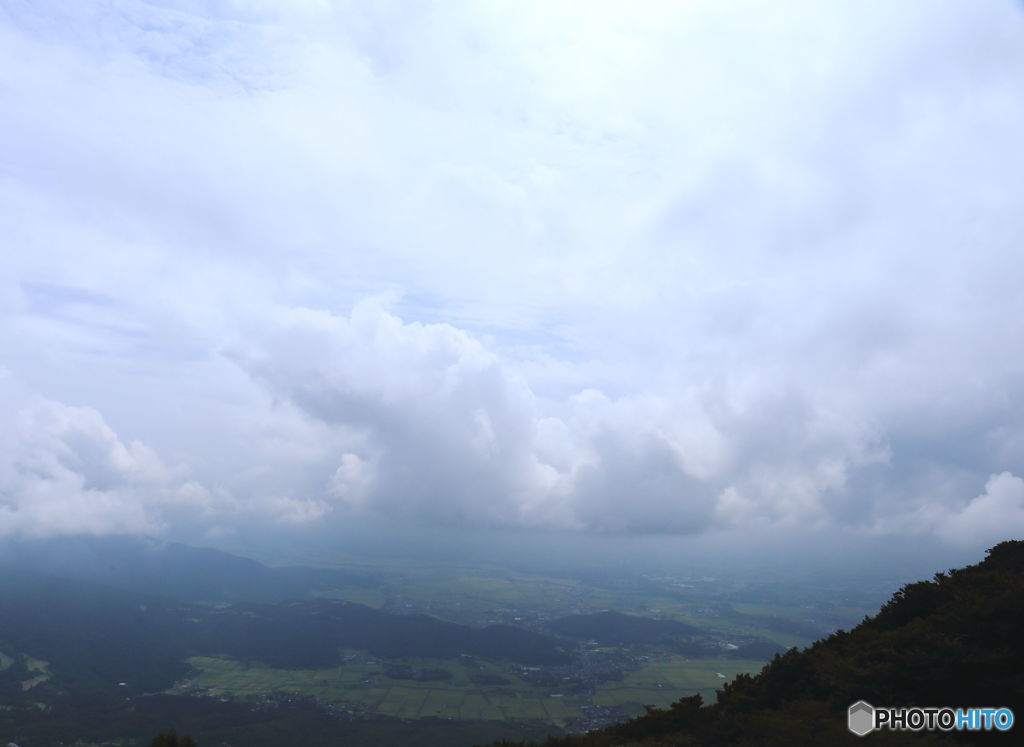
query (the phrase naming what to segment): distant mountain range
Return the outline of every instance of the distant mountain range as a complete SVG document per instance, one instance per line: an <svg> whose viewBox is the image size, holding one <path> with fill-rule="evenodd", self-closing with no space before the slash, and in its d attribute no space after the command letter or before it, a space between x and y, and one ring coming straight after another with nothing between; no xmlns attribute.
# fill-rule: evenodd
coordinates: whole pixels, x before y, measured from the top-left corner
<svg viewBox="0 0 1024 747"><path fill-rule="evenodd" d="M303 598L322 589L373 586L378 580L369 572L362 573L309 567L268 567L256 561L216 550L129 536L98 537L84 535L43 540L10 540L0 543L0 571L24 571L105 585L124 590L181 600L217 603L246 602L272 602Z"/></svg>

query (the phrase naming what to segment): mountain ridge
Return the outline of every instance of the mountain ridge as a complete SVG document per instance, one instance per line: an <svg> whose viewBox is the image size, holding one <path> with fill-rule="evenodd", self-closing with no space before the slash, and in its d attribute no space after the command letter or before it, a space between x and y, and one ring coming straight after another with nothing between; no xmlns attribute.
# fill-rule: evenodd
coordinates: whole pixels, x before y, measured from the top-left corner
<svg viewBox="0 0 1024 747"><path fill-rule="evenodd" d="M213 549L128 535L100 536L81 535L50 540L8 540L0 544L0 569L32 572L50 576L79 580L148 595L205 603L274 602L307 597L319 590L330 588L370 586L376 581L370 573L301 566L271 567L252 559Z"/></svg>

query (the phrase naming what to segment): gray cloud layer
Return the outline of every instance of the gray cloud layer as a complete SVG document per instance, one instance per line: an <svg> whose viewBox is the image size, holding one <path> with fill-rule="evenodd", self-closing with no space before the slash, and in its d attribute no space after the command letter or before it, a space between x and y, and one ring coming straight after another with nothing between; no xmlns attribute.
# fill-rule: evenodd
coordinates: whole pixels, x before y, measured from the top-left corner
<svg viewBox="0 0 1024 747"><path fill-rule="evenodd" d="M5 367L0 532L157 531L180 524L220 534L252 522L337 522L364 511L428 523L682 533L798 527L929 534L948 542L984 542L1024 531L1024 431L1021 266L1024 104L1024 16L1014 2L814 2L647 5L425 4L410 8L354 4L104 3L85 5L7 2L0 9L0 234L0 363Z"/></svg>

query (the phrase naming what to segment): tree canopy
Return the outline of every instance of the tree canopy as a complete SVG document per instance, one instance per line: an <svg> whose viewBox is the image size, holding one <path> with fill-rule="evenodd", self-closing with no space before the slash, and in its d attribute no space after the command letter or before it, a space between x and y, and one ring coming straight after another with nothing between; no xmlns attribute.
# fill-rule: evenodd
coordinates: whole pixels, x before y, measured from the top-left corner
<svg viewBox="0 0 1024 747"><path fill-rule="evenodd" d="M150 747L197 747L197 744L191 736L178 737L175 730L171 729L170 731L157 735L150 743Z"/></svg>

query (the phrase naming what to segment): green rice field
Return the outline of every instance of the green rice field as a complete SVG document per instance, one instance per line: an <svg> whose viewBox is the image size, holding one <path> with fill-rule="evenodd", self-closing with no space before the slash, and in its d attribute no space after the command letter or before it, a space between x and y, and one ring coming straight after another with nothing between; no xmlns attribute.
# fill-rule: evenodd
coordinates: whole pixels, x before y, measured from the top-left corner
<svg viewBox="0 0 1024 747"><path fill-rule="evenodd" d="M355 655L338 668L311 670L288 670L249 665L226 657L194 657L188 661L201 672L189 681L178 684L171 692L202 690L211 695L258 696L274 693L313 696L336 706L362 712L410 719L428 717L495 720L538 719L562 725L569 719L580 716L582 705L624 706L627 710L640 712L644 704L665 706L681 697L700 692L709 702L714 700L714 690L737 673L758 671L764 663L731 659L686 660L679 657L666 657L630 674L622 681L601 685L595 695L576 694L530 684L496 663L479 661L404 659L400 663L419 668L444 668L454 675L449 680L424 682L388 677L383 671L388 664L362 655ZM506 685L482 685L471 681L471 676L485 673L501 676L510 682Z"/></svg>
<svg viewBox="0 0 1024 747"><path fill-rule="evenodd" d="M756 673L764 666L764 662L738 659L687 659L676 655L651 662L641 670L629 672L623 681L602 684L594 698L594 704L610 706L614 705L633 706L632 710L642 713L642 706L647 704L664 707L681 698L700 693L706 703L714 702L717 689L740 673Z"/></svg>

